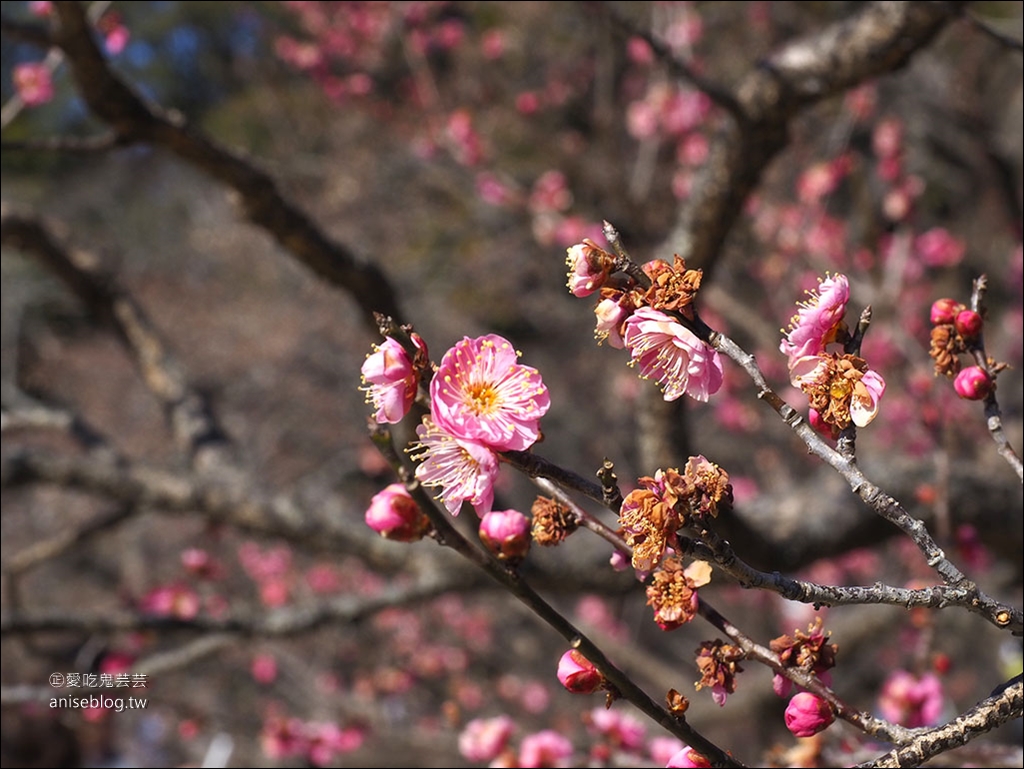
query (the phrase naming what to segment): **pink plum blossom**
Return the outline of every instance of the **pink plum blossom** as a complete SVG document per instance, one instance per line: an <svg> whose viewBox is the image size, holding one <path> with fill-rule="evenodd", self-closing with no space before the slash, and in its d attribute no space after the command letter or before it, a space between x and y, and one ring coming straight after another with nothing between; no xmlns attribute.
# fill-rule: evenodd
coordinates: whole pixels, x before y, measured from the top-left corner
<svg viewBox="0 0 1024 769"><path fill-rule="evenodd" d="M788 705L785 712L785 722L789 731L797 737L810 737L828 727L835 719L835 714L830 704L825 700L810 692L802 691L793 696Z"/></svg>
<svg viewBox="0 0 1024 769"><path fill-rule="evenodd" d="M497 455L486 446L476 441L454 437L436 425L429 416L425 416L422 423L415 429L420 441L412 447L411 457L419 462L414 475L424 486L441 488L441 493L437 497L453 516L458 515L463 502L470 502L481 516L491 510L494 499L494 483L499 471Z"/></svg>
<svg viewBox="0 0 1024 769"><path fill-rule="evenodd" d="M654 379L660 386L666 401L676 400L684 394L704 402L721 387L724 375L719 353L707 345L688 329L666 314L648 307L641 307L625 321L623 339L632 356L632 362L638 364L641 377Z"/></svg>
<svg viewBox="0 0 1024 769"><path fill-rule="evenodd" d="M882 686L878 704L882 717L889 721L910 728L932 726L939 722L944 702L944 696L941 682L933 673L927 673L918 677L904 670L897 670L892 673Z"/></svg>
<svg viewBox="0 0 1024 769"><path fill-rule="evenodd" d="M376 409L374 417L378 423L398 423L409 412L416 395L418 383L418 374L406 351L399 342L389 337L368 356L362 366L361 373L367 395L367 399ZM426 347L419 335L412 335L412 341L426 356Z"/></svg>
<svg viewBox="0 0 1024 769"><path fill-rule="evenodd" d="M609 254L599 247L592 241L586 240L568 248L566 262L569 269L567 285L573 295L580 298L588 296L600 289L608 277L613 261Z"/></svg>
<svg viewBox="0 0 1024 769"><path fill-rule="evenodd" d="M624 349L625 343L621 333L625 321L634 310L632 303L629 299L628 294L623 294L619 297L608 297L603 299L596 305L594 310L597 321L595 328L595 336L599 344L605 341L612 347L618 349Z"/></svg>
<svg viewBox="0 0 1024 769"><path fill-rule="evenodd" d="M518 364L518 354L507 339L492 334L474 339L465 337L445 354L431 382L430 389L433 417L436 426L457 439L471 441L496 451L526 449L540 438L539 421L551 405L548 391L536 369Z"/></svg>
<svg viewBox="0 0 1024 769"><path fill-rule="evenodd" d="M374 495L364 517L367 525L385 538L403 542L408 542L420 540L429 528L429 521L408 492L402 483L393 483Z"/></svg>
<svg viewBox="0 0 1024 769"><path fill-rule="evenodd" d="M18 95L26 106L32 107L41 105L50 101L54 95L54 90L50 68L45 63L39 62L17 64L14 68L12 75L13 83Z"/></svg>
<svg viewBox="0 0 1024 769"><path fill-rule="evenodd" d="M791 367L798 358L818 355L825 350L826 345L834 340L843 320L849 296L848 278L844 275L839 274L822 280L816 292L809 292L810 300L801 303L797 312L791 320L789 329L780 345L780 351L787 355Z"/></svg>
<svg viewBox="0 0 1024 769"><path fill-rule="evenodd" d="M458 741L459 751L463 758L471 762L490 762L499 756L505 749L515 729L515 723L507 714L491 718L480 718L469 721L465 726L459 736Z"/></svg>

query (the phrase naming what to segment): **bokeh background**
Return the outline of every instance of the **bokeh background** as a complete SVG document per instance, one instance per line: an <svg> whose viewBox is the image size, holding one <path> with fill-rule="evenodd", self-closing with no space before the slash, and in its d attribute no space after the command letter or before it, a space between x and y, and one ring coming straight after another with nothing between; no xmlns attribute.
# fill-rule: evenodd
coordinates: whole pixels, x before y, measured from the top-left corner
<svg viewBox="0 0 1024 769"><path fill-rule="evenodd" d="M586 712L603 705L562 691L553 674L565 641L430 541L407 546L376 541L361 520L371 496L395 479L370 442L358 368L379 338L350 292L319 277L239 212L235 195L203 169L155 143L49 151L44 139L103 137L110 127L91 113L63 62L53 69L53 98L4 115L3 204L42 217L68 248L86 251L143 309L223 428L254 499L289 498L303 517L303 536L220 521L200 504L175 510L57 483L5 483L2 506L4 617L45 614L87 619L48 630L5 623L2 639L4 766L196 766L227 745L229 765L460 766L457 734L470 718L510 713L524 732L553 727L573 739L576 765L657 765L648 753L618 750L588 725ZM932 584L936 579L914 546L871 515L763 404L741 370L727 364L726 387L709 403L666 403L626 365L626 353L594 343L592 302L565 291L565 248L611 221L637 262L683 250L673 235L724 119L720 106L685 81L643 39L651 34L694 72L731 89L781 45L863 10L863 3L332 3L140 2L103 6L110 67L142 94L265 170L324 233L380 269L435 361L461 336L502 333L541 371L553 399L536 453L589 479L609 457L626 491L640 476L704 453L733 476L738 511L721 526L742 557L759 568L834 584ZM874 309L864 352L889 383L879 417L857 439L861 467L929 526L949 555L992 596L1021 605L1022 502L1019 479L996 452L979 404L958 400L928 358L928 307L942 295L968 302L973 279L988 276L986 349L1009 366L997 381L1004 426L1014 447L1021 447L1021 3L974 3L899 69L810 105L791 120L787 144L764 170L705 270L701 315L754 353L773 386L797 408L777 344L798 300L829 270L851 276L851 312ZM2 264L2 373L5 464L29 450L74 455L84 450L65 429L18 427L10 416L43 407L77 415L132 464L191 477L171 425L118 335L30 252L5 239ZM581 531L558 549L535 549L526 568L546 595L659 700L669 685L691 697L690 723L750 765L798 765L767 670L751 663L724 709L694 689L693 650L714 631L696 624L665 634L653 624L639 583L610 569L608 545ZM840 653L834 688L857 708L875 713L885 676L897 667L941 674L948 719L1020 671L1021 645L971 614L862 606L822 610ZM50 709L44 700L49 673L125 669L150 669L146 712L112 713ZM814 610L714 579L702 593L760 643L807 624ZM3 101L14 103L13 69L47 55L13 28L49 23L31 3L3 2ZM258 618L350 599L361 608L289 632L204 625L203 618ZM1020 720L981 738L965 760L991 766L1021 752ZM528 511L536 488L505 469L497 507ZM172 617L165 627L90 628L87 618L148 613ZM854 751L858 732L837 723L827 749ZM432 594L400 591L445 572L456 576ZM287 741L303 729L318 736L299 747Z"/></svg>

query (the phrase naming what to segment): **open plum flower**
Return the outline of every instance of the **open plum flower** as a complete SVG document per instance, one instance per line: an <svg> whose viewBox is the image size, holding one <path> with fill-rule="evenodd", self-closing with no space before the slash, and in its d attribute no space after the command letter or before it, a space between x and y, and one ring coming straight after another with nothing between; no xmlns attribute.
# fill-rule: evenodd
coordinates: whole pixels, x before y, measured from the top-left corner
<svg viewBox="0 0 1024 769"><path fill-rule="evenodd" d="M851 423L858 427L866 427L875 417L886 385L881 375L869 368L865 360L848 352L838 353L828 352L826 348L831 343L848 341L848 331L843 317L849 298L849 284L845 275L835 275L821 281L818 290L810 293L811 299L800 304L780 345L780 350L787 355L791 384L807 394L811 421L818 429L834 438Z"/></svg>
<svg viewBox="0 0 1024 769"><path fill-rule="evenodd" d="M691 331L670 316L649 307L640 307L625 321L623 339L632 356L632 361L639 366L641 377L654 379L661 388L666 401L673 401L686 394L699 401L705 402L723 385L724 373L719 353L705 343Z"/></svg>
<svg viewBox="0 0 1024 769"><path fill-rule="evenodd" d="M437 498L453 516L457 516L463 502L470 502L481 517L491 511L494 500L494 483L498 473L497 455L486 446L474 441L457 438L437 426L429 416L424 416L422 423L415 429L420 440L410 448L410 456L419 462L414 475L424 486L442 488Z"/></svg>
<svg viewBox="0 0 1024 769"><path fill-rule="evenodd" d="M849 286L847 277L841 274L829 277L821 281L816 292L809 292L811 300L800 303L796 314L792 317L789 329L780 345L780 351L787 355L790 367L800 358L817 355L825 351L827 344L837 340L844 323L844 316L849 297Z"/></svg>
<svg viewBox="0 0 1024 769"><path fill-rule="evenodd" d="M496 451L526 449L540 438L539 421L551 405L548 391L536 369L518 363L518 354L508 340L496 335L487 335L476 339L464 338L445 354L431 382L430 389L433 420L438 427L456 438L475 442Z"/></svg>

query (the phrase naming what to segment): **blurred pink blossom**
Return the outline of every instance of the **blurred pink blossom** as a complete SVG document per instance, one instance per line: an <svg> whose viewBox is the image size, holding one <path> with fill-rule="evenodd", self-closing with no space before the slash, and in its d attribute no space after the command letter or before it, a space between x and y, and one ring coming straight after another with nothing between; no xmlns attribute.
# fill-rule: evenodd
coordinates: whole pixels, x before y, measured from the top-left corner
<svg viewBox="0 0 1024 769"><path fill-rule="evenodd" d="M459 751L463 758L470 762L479 763L492 761L504 751L516 727L514 722L507 714L487 719L482 718L474 719L467 723L460 734L458 740Z"/></svg>
<svg viewBox="0 0 1024 769"><path fill-rule="evenodd" d="M524 769L535 768L567 767L571 765L571 759L573 752L572 743L563 735L553 730L543 730L524 737L520 745L518 759L519 766Z"/></svg>
<svg viewBox="0 0 1024 769"><path fill-rule="evenodd" d="M50 101L54 95L54 90L50 68L45 63L39 62L17 64L13 69L12 76L13 83L18 95L26 106L31 107L38 106Z"/></svg>
<svg viewBox="0 0 1024 769"><path fill-rule="evenodd" d="M878 706L883 718L891 722L910 728L932 726L939 722L945 699L941 683L935 674L927 673L918 677L904 670L895 670L887 679L882 687L878 702Z"/></svg>

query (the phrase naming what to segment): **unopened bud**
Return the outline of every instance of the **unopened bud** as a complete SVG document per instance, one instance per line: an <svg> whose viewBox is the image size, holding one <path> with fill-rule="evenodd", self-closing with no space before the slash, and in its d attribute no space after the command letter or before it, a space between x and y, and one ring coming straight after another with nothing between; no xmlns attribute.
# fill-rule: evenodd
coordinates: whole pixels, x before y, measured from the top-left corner
<svg viewBox="0 0 1024 769"><path fill-rule="evenodd" d="M965 309L957 314L955 320L955 327L960 336L966 339L973 339L981 332L983 324L983 320L980 314L972 310Z"/></svg>
<svg viewBox="0 0 1024 769"><path fill-rule="evenodd" d="M930 322L935 325L954 323L957 315L964 307L962 304L951 298L942 298L934 302L931 308L930 315Z"/></svg>
<svg viewBox="0 0 1024 769"><path fill-rule="evenodd" d="M373 497L369 506L365 513L365 521L368 526L385 538L405 542L418 541L430 529L430 521L422 511L402 484L395 483L388 486Z"/></svg>
<svg viewBox="0 0 1024 769"><path fill-rule="evenodd" d="M589 694L598 690L604 682L604 677L598 669L577 650L571 649L563 654L558 664L557 675L558 679L567 690L573 693Z"/></svg>
<svg viewBox="0 0 1024 769"><path fill-rule="evenodd" d="M526 556L531 543L531 523L529 518L516 510L506 510L504 511L492 511L484 515L480 521L479 535L482 542L498 559L517 562Z"/></svg>
<svg viewBox="0 0 1024 769"><path fill-rule="evenodd" d="M785 723L790 732L797 737L809 737L822 731L834 722L835 715L830 704L825 700L812 693L804 691L794 695L785 711Z"/></svg>
<svg viewBox="0 0 1024 769"><path fill-rule="evenodd" d="M961 370L954 380L954 389L961 398L969 400L982 400L990 394L994 386L993 379L978 365Z"/></svg>

